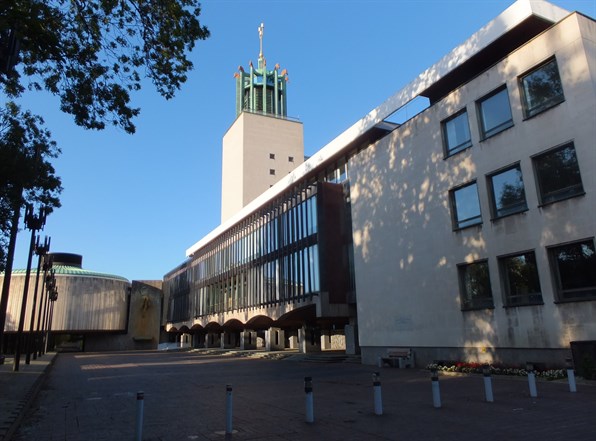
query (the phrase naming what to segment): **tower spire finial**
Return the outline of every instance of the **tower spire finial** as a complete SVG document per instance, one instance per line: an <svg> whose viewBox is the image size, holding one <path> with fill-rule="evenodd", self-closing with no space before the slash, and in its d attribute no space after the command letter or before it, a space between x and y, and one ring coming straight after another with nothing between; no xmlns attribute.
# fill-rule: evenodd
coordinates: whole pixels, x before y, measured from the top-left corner
<svg viewBox="0 0 596 441"><path fill-rule="evenodd" d="M260 62L263 58L263 39L264 29L264 25L265 24L261 23L258 29L260 42L260 47L259 60Z"/></svg>

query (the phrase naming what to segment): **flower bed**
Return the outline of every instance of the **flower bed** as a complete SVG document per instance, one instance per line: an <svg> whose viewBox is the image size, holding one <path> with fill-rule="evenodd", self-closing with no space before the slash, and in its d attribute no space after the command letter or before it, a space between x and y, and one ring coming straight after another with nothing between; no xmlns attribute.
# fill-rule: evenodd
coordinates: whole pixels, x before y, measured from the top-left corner
<svg viewBox="0 0 596 441"><path fill-rule="evenodd" d="M483 373L483 368L485 364L474 362L435 362L427 365L427 369L431 370L434 369L445 372L476 373ZM525 368L503 366L499 365L488 365L491 375L527 376L528 372ZM555 380L568 377L565 369L535 369L534 372L537 377L549 380Z"/></svg>

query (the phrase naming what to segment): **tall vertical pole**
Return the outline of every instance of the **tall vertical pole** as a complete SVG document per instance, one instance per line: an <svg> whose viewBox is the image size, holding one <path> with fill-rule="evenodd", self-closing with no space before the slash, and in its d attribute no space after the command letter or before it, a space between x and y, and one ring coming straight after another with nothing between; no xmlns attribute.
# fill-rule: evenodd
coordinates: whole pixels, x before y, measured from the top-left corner
<svg viewBox="0 0 596 441"><path fill-rule="evenodd" d="M4 364L4 359L5 359L3 347L4 343L4 333L10 288L11 277L18 230L18 225L20 217L21 205L21 200L19 197L19 202L13 209L13 216L11 224L10 235L7 253L2 292L0 300L0 364Z"/></svg>
<svg viewBox="0 0 596 441"><path fill-rule="evenodd" d="M23 338L24 323L25 319L27 300L28 291L33 251L35 243L35 229L31 229L31 235L25 279L24 284L20 315L16 340L16 344L13 365L13 371L19 371L19 367L21 354L21 346Z"/></svg>
<svg viewBox="0 0 596 441"><path fill-rule="evenodd" d="M35 354L34 348L36 335L34 327L35 321L35 315L37 304L40 272L42 264L42 257L45 253L45 247L49 248L48 240L47 236L44 241L44 245L40 245L39 236L37 236L35 247L35 252L38 256L38 262L36 274L35 284L30 320L29 331L26 337L26 364L30 364L32 350Z"/></svg>
<svg viewBox="0 0 596 441"><path fill-rule="evenodd" d="M47 281L48 271L51 267L52 263L52 256L46 254L43 259L43 278L40 296L40 301L37 321L36 334L36 346L35 351L36 355L40 357L42 355L43 337L45 319L45 315L44 313L47 302ZM48 252L49 250L49 243L48 245Z"/></svg>

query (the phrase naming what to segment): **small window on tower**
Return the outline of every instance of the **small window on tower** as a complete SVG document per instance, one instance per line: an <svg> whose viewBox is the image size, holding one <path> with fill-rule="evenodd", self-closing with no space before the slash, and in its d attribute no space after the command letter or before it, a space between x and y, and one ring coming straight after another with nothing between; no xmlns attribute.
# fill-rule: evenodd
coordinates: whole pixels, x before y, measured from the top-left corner
<svg viewBox="0 0 596 441"><path fill-rule="evenodd" d="M275 154L274 153L270 153L269 155L270 159L275 159Z"/></svg>
<svg viewBox="0 0 596 441"><path fill-rule="evenodd" d="M270 175L275 175L275 169L270 169L269 171Z"/></svg>
<svg viewBox="0 0 596 441"><path fill-rule="evenodd" d="M294 162L294 158L293 156L289 156L288 159L288 161L292 163Z"/></svg>

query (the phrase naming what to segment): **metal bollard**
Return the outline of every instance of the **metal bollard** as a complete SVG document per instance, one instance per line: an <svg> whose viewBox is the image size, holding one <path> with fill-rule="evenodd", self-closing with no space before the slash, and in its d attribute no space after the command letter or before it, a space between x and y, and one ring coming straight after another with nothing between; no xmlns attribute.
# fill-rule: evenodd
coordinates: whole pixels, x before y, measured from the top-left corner
<svg viewBox="0 0 596 441"><path fill-rule="evenodd" d="M374 411L375 415L382 415L383 413L382 397L380 377L380 372L373 372L372 377L373 381L374 399Z"/></svg>
<svg viewBox="0 0 596 441"><path fill-rule="evenodd" d="M570 392L577 392L576 382L575 377L572 359L570 358L566 358L567 373L569 388Z"/></svg>
<svg viewBox="0 0 596 441"><path fill-rule="evenodd" d="M433 406L436 408L441 408L441 402L439 382L437 369L431 369L431 380L432 388L433 402Z"/></svg>
<svg viewBox="0 0 596 441"><path fill-rule="evenodd" d="M494 402L493 392L492 385L492 380L490 371L490 367L487 363L486 365L484 365L482 369L484 382L485 393L485 397L487 402Z"/></svg>
<svg viewBox="0 0 596 441"><path fill-rule="evenodd" d="M534 371L534 367L532 363L527 363L526 367L528 378L529 389L530 393L530 397L536 398L537 396L536 380Z"/></svg>
<svg viewBox="0 0 596 441"><path fill-rule="evenodd" d="M140 391L137 394L137 413L135 433L135 441L141 441L142 439L143 418L144 408L144 392Z"/></svg>
<svg viewBox="0 0 596 441"><path fill-rule="evenodd" d="M232 385L228 384L226 387L226 425L225 434L233 434L232 416L233 418L233 402L232 389Z"/></svg>
<svg viewBox="0 0 596 441"><path fill-rule="evenodd" d="M314 413L313 398L312 377L304 377L304 385L306 396L306 423L314 423Z"/></svg>

